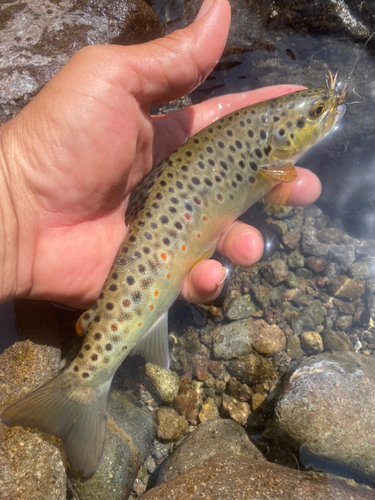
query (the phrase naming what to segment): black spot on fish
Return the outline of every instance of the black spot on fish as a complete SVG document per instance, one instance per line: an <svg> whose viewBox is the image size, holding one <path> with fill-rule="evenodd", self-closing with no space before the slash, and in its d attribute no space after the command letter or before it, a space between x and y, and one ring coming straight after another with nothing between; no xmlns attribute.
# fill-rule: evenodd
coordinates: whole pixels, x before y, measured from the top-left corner
<svg viewBox="0 0 375 500"><path fill-rule="evenodd" d="M169 238L165 237L164 239L163 237L163 243L168 246L169 244L170 246L170 242Z"/></svg>
<svg viewBox="0 0 375 500"><path fill-rule="evenodd" d="M100 300L104 298L104 294L102 291L99 296L99 298ZM115 273L113 274L118 274L116 273Z"/></svg>
<svg viewBox="0 0 375 500"><path fill-rule="evenodd" d="M221 167L225 170L229 169L228 168L227 162L226 162L222 160L221 162L220 160L220 163Z"/></svg>
<svg viewBox="0 0 375 500"><path fill-rule="evenodd" d="M225 147L224 143L222 141L218 141L218 147L222 149L226 148Z"/></svg>
<svg viewBox="0 0 375 500"><path fill-rule="evenodd" d="M110 302L107 302L105 307L106 307L107 310L112 310L114 308L114 304Z"/></svg>
<svg viewBox="0 0 375 500"><path fill-rule="evenodd" d="M216 183L217 182L219 183L222 182L222 178L219 176L215 176Z"/></svg>
<svg viewBox="0 0 375 500"><path fill-rule="evenodd" d="M190 151L186 151L185 154L187 157L191 157L192 156L192 152Z"/></svg>
<svg viewBox="0 0 375 500"><path fill-rule="evenodd" d="M159 204L157 203L155 203L151 206L155 209L158 209L159 208Z"/></svg>
<svg viewBox="0 0 375 500"><path fill-rule="evenodd" d="M161 186L165 187L167 184L167 182L165 180L161 180L160 183Z"/></svg>
<svg viewBox="0 0 375 500"><path fill-rule="evenodd" d="M98 355L97 354L93 354L91 357L92 362L93 361L97 361L98 359Z"/></svg>
<svg viewBox="0 0 375 500"><path fill-rule="evenodd" d="M193 211L193 209L192 205L191 205L188 203L186 203L185 206L188 211Z"/></svg>
<svg viewBox="0 0 375 500"><path fill-rule="evenodd" d="M306 121L305 117L301 116L300 119L299 117L296 123L297 128L302 129L304 126L306 122Z"/></svg>
<svg viewBox="0 0 375 500"><path fill-rule="evenodd" d="M101 319L102 318L98 315L94 317L94 321L98 323L99 323Z"/></svg>
<svg viewBox="0 0 375 500"><path fill-rule="evenodd" d="M169 208L169 211L174 214L177 212L176 208L172 206L172 207Z"/></svg>
<svg viewBox="0 0 375 500"><path fill-rule="evenodd" d="M243 160L240 160L239 163L239 165L242 169L245 168L245 164Z"/></svg>
<svg viewBox="0 0 375 500"><path fill-rule="evenodd" d="M242 145L241 141L237 140L236 139L235 144L238 149L242 149Z"/></svg>
<svg viewBox="0 0 375 500"><path fill-rule="evenodd" d="M112 278L115 280L119 279L118 278L118 274L115 272L113 273L112 274Z"/></svg>
<svg viewBox="0 0 375 500"><path fill-rule="evenodd" d="M111 284L109 288L110 291L116 291L117 289L117 288L116 284Z"/></svg>
<svg viewBox="0 0 375 500"><path fill-rule="evenodd" d="M129 249L127 248L129 247L126 246L122 247L121 251L124 253L127 253Z"/></svg>
<svg viewBox="0 0 375 500"><path fill-rule="evenodd" d="M129 241L134 242L136 241L136 238L133 234L131 237L130 235Z"/></svg>
<svg viewBox="0 0 375 500"><path fill-rule="evenodd" d="M141 295L140 292L136 291L138 292L135 292L132 296L133 300L135 301L139 301L141 299Z"/></svg>
<svg viewBox="0 0 375 500"><path fill-rule="evenodd" d="M274 122L276 122L280 120L281 119L277 116L274 116L273 119Z"/></svg>
<svg viewBox="0 0 375 500"><path fill-rule="evenodd" d="M79 368L76 364L74 367L74 371L77 372L79 371Z"/></svg>
<svg viewBox="0 0 375 500"><path fill-rule="evenodd" d="M247 125L248 124L251 124L252 122L251 118L249 116L246 120Z"/></svg>
<svg viewBox="0 0 375 500"><path fill-rule="evenodd" d="M232 137L233 135L232 129L231 131L230 129L226 131L228 137Z"/></svg>
<svg viewBox="0 0 375 500"><path fill-rule="evenodd" d="M177 221L174 225L177 229L182 229L182 227L181 223Z"/></svg>
<svg viewBox="0 0 375 500"><path fill-rule="evenodd" d="M193 176L192 181L195 185L199 185L200 183L200 181L198 177L194 177Z"/></svg>
<svg viewBox="0 0 375 500"><path fill-rule="evenodd" d="M264 148L264 152L266 156L269 156L270 151L271 153L272 147L270 145Z"/></svg>
<svg viewBox="0 0 375 500"><path fill-rule="evenodd" d="M168 217L164 215L160 217L160 220L162 224L167 224L169 221Z"/></svg>
<svg viewBox="0 0 375 500"><path fill-rule="evenodd" d="M135 281L133 277L132 276L128 276L126 280L128 281L126 282L130 285L133 285Z"/></svg>
<svg viewBox="0 0 375 500"><path fill-rule="evenodd" d="M241 127L244 127L245 126L245 122L242 120L239 122Z"/></svg>
<svg viewBox="0 0 375 500"><path fill-rule="evenodd" d="M211 146L207 146L206 149L206 151L210 154L214 153L213 152L213 148Z"/></svg>
<svg viewBox="0 0 375 500"><path fill-rule="evenodd" d="M251 176L249 177L249 181L251 184L255 183L255 177Z"/></svg>
<svg viewBox="0 0 375 500"><path fill-rule="evenodd" d="M88 378L89 377L89 373L87 372L83 372L82 374L82 378Z"/></svg>
<svg viewBox="0 0 375 500"><path fill-rule="evenodd" d="M140 273L144 273L146 271L146 267L144 265L140 265L138 266L138 270Z"/></svg>
<svg viewBox="0 0 375 500"><path fill-rule="evenodd" d="M259 148L256 148L254 152L255 152L255 153L258 158L262 158L263 155Z"/></svg>
<svg viewBox="0 0 375 500"><path fill-rule="evenodd" d="M231 184L233 188L237 188L237 183L233 181Z"/></svg>
<svg viewBox="0 0 375 500"><path fill-rule="evenodd" d="M179 203L178 199L174 197L172 197L171 200L172 203L177 204Z"/></svg>
<svg viewBox="0 0 375 500"><path fill-rule="evenodd" d="M137 258L141 258L141 253L139 251L135 251L134 254L135 257Z"/></svg>
<svg viewBox="0 0 375 500"><path fill-rule="evenodd" d="M209 160L208 158L208 162L210 166L215 166L215 161L214 160L210 158Z"/></svg>
<svg viewBox="0 0 375 500"><path fill-rule="evenodd" d="M251 138L255 137L254 136L254 133L250 128L247 132L248 136Z"/></svg>
<svg viewBox="0 0 375 500"><path fill-rule="evenodd" d="M87 320L90 319L91 316L90 313L86 312L83 316L83 319Z"/></svg>
<svg viewBox="0 0 375 500"><path fill-rule="evenodd" d="M259 135L260 139L264 140L268 137L267 136L266 132L262 129L261 131L260 129L260 133Z"/></svg>
<svg viewBox="0 0 375 500"><path fill-rule="evenodd" d="M204 181L207 186L212 186L212 181L210 179L206 178L205 177Z"/></svg>
<svg viewBox="0 0 375 500"><path fill-rule="evenodd" d="M204 163L201 161L199 161L198 164L199 168L204 169L205 167Z"/></svg>
<svg viewBox="0 0 375 500"><path fill-rule="evenodd" d="M293 109L295 107L295 103L290 103L292 104L289 104L288 108L291 109Z"/></svg>
<svg viewBox="0 0 375 500"><path fill-rule="evenodd" d="M158 226L157 225L155 222L152 222L150 225L151 228L153 229L157 229Z"/></svg>
<svg viewBox="0 0 375 500"><path fill-rule="evenodd" d="M176 184L177 188L182 189L183 187L183 183L181 181L177 181Z"/></svg>
<svg viewBox="0 0 375 500"><path fill-rule="evenodd" d="M111 351L112 349L112 344L108 343L105 345L105 349L108 351Z"/></svg>
<svg viewBox="0 0 375 500"><path fill-rule="evenodd" d="M182 171L187 172L188 170L188 166L187 165L183 165L181 169Z"/></svg>
<svg viewBox="0 0 375 500"><path fill-rule="evenodd" d="M241 174L237 173L236 175L236 179L240 182L242 182L243 178Z"/></svg>

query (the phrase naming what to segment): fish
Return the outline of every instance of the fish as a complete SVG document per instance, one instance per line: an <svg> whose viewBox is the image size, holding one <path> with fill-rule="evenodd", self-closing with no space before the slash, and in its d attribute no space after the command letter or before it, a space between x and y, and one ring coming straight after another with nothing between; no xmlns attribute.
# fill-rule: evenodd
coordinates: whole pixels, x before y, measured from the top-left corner
<svg viewBox="0 0 375 500"><path fill-rule="evenodd" d="M93 475L99 466L104 448L107 424L107 397L115 372L128 355L141 354L148 361L169 369L168 338L168 310L178 297L185 278L195 265L213 254L218 241L230 224L251 206L278 185L285 186L296 178L294 164L301 155L335 128L345 112L343 98L332 87L302 90L248 106L224 116L199 132L158 165L144 178L131 195L125 217L129 230L119 249L102 291L94 305L79 318L76 331L84 336L82 347L71 365L46 384L8 407L1 415L2 422L8 425L24 425L62 438L68 461L86 476ZM288 195L284 188L276 198L284 204Z"/></svg>

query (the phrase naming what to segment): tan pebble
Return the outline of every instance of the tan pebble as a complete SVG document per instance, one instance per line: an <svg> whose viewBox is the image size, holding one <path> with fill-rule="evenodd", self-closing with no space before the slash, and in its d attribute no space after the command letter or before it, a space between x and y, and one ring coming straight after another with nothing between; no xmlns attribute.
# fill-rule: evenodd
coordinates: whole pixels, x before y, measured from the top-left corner
<svg viewBox="0 0 375 500"><path fill-rule="evenodd" d="M266 396L258 393L255 393L252 398L251 402L252 410L254 411L266 400Z"/></svg>
<svg viewBox="0 0 375 500"><path fill-rule="evenodd" d="M316 332L304 332L301 336L301 342L304 349L306 353L310 354L314 354L323 352L324 347L323 345L323 341L321 335Z"/></svg>

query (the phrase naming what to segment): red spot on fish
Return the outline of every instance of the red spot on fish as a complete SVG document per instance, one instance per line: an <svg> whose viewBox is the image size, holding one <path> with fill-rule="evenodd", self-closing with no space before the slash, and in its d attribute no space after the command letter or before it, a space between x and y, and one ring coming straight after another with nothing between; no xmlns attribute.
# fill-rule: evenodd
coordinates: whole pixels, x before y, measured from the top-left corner
<svg viewBox="0 0 375 500"><path fill-rule="evenodd" d="M182 245L181 250L184 251L186 250L186 246L184 245Z"/></svg>
<svg viewBox="0 0 375 500"><path fill-rule="evenodd" d="M152 303L149 307L150 310L153 310L154 305L153 307Z"/></svg>
<svg viewBox="0 0 375 500"><path fill-rule="evenodd" d="M166 253L163 253L163 251L160 255L163 260L166 260L167 258L167 257Z"/></svg>
<svg viewBox="0 0 375 500"><path fill-rule="evenodd" d="M191 220L191 215L189 214L185 214L185 218L188 220Z"/></svg>
<svg viewBox="0 0 375 500"><path fill-rule="evenodd" d="M168 280L169 279L170 279L171 276L169 272L166 276Z"/></svg>
<svg viewBox="0 0 375 500"><path fill-rule="evenodd" d="M141 321L139 324L138 322L138 327L141 327L142 325Z"/></svg>
<svg viewBox="0 0 375 500"><path fill-rule="evenodd" d="M154 293L154 294L156 297L160 294L159 293L157 289Z"/></svg>
<svg viewBox="0 0 375 500"><path fill-rule="evenodd" d="M208 221L208 217L206 216L204 216L203 219L204 221Z"/></svg>
<svg viewBox="0 0 375 500"><path fill-rule="evenodd" d="M201 234L199 232L196 236L198 239L201 238Z"/></svg>
<svg viewBox="0 0 375 500"><path fill-rule="evenodd" d="M123 306L127 308L128 307L130 306L130 301L128 300L124 300L123 302Z"/></svg>
<svg viewBox="0 0 375 500"><path fill-rule="evenodd" d="M117 331L118 329L118 325L116 324L112 324L111 326L111 330L113 331Z"/></svg>

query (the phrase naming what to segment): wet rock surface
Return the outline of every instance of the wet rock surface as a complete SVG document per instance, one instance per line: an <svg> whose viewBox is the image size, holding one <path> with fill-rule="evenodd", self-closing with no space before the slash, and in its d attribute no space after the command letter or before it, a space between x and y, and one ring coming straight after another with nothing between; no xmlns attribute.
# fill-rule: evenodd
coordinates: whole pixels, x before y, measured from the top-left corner
<svg viewBox="0 0 375 500"><path fill-rule="evenodd" d="M276 424L298 447L302 446L302 460L307 465L319 467L319 462L325 462L327 468L331 462L332 470L340 471L344 475L346 469L366 477L375 485L375 426L374 422L375 394L375 358L348 352L323 354L306 359L293 373L283 395L277 403L275 412Z"/></svg>
<svg viewBox="0 0 375 500"><path fill-rule="evenodd" d="M168 460L164 463L158 477L158 483L169 481L180 474L189 470L215 455L222 454L229 456L234 455L239 455L242 457L249 457L261 460L265 460L260 452L249 439L243 428L232 420L220 419L216 419L204 423L200 425L179 444L175 449Z"/></svg>
<svg viewBox="0 0 375 500"><path fill-rule="evenodd" d="M143 0L126 0L104 1L99 4L91 0L62 0L58 2L33 0L27 2L19 1L2 2L0 9L0 124L9 120L32 99L42 87L68 60L75 52L86 45L115 43L124 45L144 42L162 36L164 31L156 14Z"/></svg>
<svg viewBox="0 0 375 500"><path fill-rule="evenodd" d="M216 455L197 466L165 484L158 486L142 496L142 500L163 500L167 498L171 500L181 499L192 500L199 498L208 498L218 500L268 500L272 498L279 500L349 500L369 500L373 498L373 492L364 488L351 486L344 482L325 477L318 477L298 471L246 457Z"/></svg>

